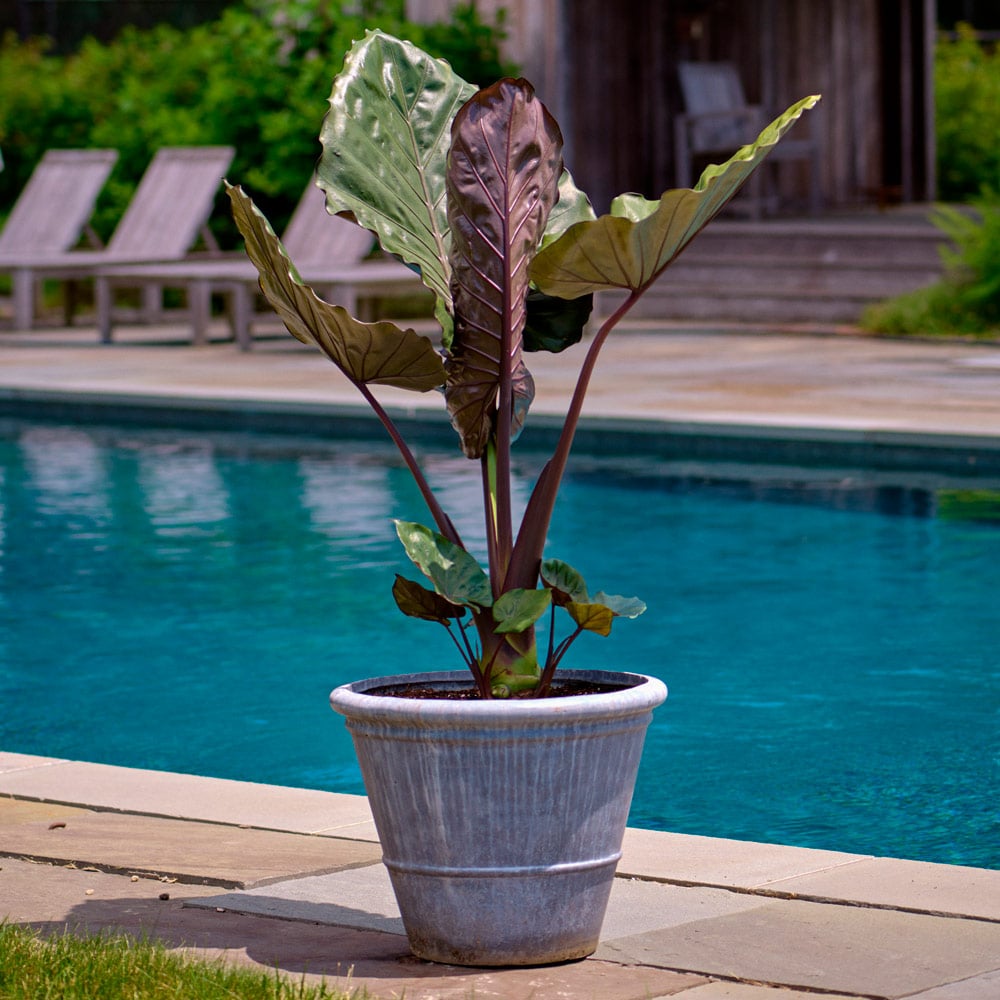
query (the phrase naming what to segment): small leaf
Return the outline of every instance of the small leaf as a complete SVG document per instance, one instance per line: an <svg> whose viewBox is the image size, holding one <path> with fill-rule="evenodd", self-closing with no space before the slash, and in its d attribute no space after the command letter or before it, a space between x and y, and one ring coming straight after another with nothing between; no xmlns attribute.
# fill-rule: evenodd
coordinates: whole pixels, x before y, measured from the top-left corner
<svg viewBox="0 0 1000 1000"><path fill-rule="evenodd" d="M565 605L569 614L578 625L586 630L605 636L609 636L614 618L621 617L636 618L646 610L646 605L638 598L626 598L599 592L592 599L574 600Z"/></svg>
<svg viewBox="0 0 1000 1000"><path fill-rule="evenodd" d="M493 604L492 590L488 579L476 560L467 551L420 524L396 520L397 534L411 560L433 583L436 592L454 604L467 606L477 610Z"/></svg>
<svg viewBox="0 0 1000 1000"><path fill-rule="evenodd" d="M614 615L610 608L596 603L583 603L571 602L565 605L566 609L577 625L586 630L604 636L609 636L611 629Z"/></svg>
<svg viewBox="0 0 1000 1000"><path fill-rule="evenodd" d="M262 291L289 331L298 341L316 346L355 384L382 384L423 392L444 384L446 376L444 365L429 339L409 330L404 330L387 321L363 323L355 319L343 308L323 301L302 281L266 219L242 189L226 183L226 190L231 200L234 217L245 240L247 253L259 272Z"/></svg>
<svg viewBox="0 0 1000 1000"><path fill-rule="evenodd" d="M603 605L609 608L616 617L622 617L633 619L644 613L647 609L646 603L635 597L623 597L615 595L609 595L599 591L592 599L594 603Z"/></svg>
<svg viewBox="0 0 1000 1000"><path fill-rule="evenodd" d="M814 106L820 98L813 96L801 100L763 130L753 144L741 148L727 163L707 167L694 189L667 190L658 201L649 201L636 195L623 195L613 201L611 213L591 222L582 222L570 227L563 236L540 251L532 265L531 278L540 291L570 299L598 291L623 288L638 292L648 287L737 192L787 130L795 123L804 111Z"/></svg>
<svg viewBox="0 0 1000 1000"><path fill-rule="evenodd" d="M551 604L551 592L546 589L515 589L504 593L493 605L493 616L496 623L495 631L500 634L523 632L536 622Z"/></svg>
<svg viewBox="0 0 1000 1000"><path fill-rule="evenodd" d="M430 590L415 582L396 574L395 582L392 589L393 596L399 609L406 615L428 621L437 622L446 626L451 619L459 619L466 613L464 608L454 604L434 591Z"/></svg>
<svg viewBox="0 0 1000 1000"><path fill-rule="evenodd" d="M324 149L316 172L331 212L351 215L365 228L375 232L383 249L418 267L423 283L435 293L446 346L451 340L451 268L448 257L450 241L445 200L445 177L452 119L476 88L454 73L448 63L432 57L410 43L376 31L369 31L348 53L343 70L335 80L320 138Z"/></svg>
<svg viewBox="0 0 1000 1000"><path fill-rule="evenodd" d="M561 607L571 602L588 602L589 598L584 580L581 574L562 560L550 559L543 562L541 568L541 576L543 583L553 591L553 601Z"/></svg>

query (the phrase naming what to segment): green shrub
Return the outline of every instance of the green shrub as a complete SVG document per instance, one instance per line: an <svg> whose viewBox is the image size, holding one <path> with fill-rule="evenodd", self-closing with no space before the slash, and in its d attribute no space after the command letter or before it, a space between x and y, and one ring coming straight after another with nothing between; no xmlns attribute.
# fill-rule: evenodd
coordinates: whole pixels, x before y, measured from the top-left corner
<svg viewBox="0 0 1000 1000"><path fill-rule="evenodd" d="M107 147L119 149L120 159L99 202L95 228L104 239L110 235L155 149L168 145L228 144L238 150L230 172L244 183L279 228L284 225L301 194L320 151L317 140L332 82L353 40L375 27L411 40L453 63L458 73L471 80L489 82L513 69L501 62L502 19L492 24L482 21L471 3L454 8L448 23L425 25L406 22L402 0L247 0L226 9L217 20L183 31L165 24L145 31L128 27L109 45L86 39L75 54L56 58L42 41L18 42L11 34L0 45L0 143L8 169L0 174L0 215L8 210L40 157L50 147ZM222 246L236 246L237 239L229 211L221 202L212 222Z"/></svg>
<svg viewBox="0 0 1000 1000"><path fill-rule="evenodd" d="M963 201L978 195L983 185L1000 189L1000 51L984 47L977 39L976 32L968 24L958 24L955 39L940 37L936 50L934 80L935 88L937 157L939 197L946 201Z"/></svg>
<svg viewBox="0 0 1000 1000"><path fill-rule="evenodd" d="M933 222L951 239L953 246L942 252L946 273L940 282L869 308L862 319L862 325L873 332L899 334L994 336L1000 333L1000 197L988 190L975 200L972 211L948 206L940 206L932 216Z"/></svg>

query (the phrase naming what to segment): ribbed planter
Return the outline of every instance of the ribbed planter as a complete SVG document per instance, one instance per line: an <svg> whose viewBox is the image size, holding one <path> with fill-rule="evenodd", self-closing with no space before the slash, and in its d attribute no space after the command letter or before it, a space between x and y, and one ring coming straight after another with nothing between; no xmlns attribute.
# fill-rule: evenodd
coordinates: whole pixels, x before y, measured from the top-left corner
<svg viewBox="0 0 1000 1000"><path fill-rule="evenodd" d="M365 693L378 687L415 682L467 687L468 673L434 673L375 678L339 687L330 694L333 709L347 717L390 876L413 954L429 960L466 965L534 965L581 958L595 951L618 859L645 734L653 710L667 695L661 681L638 674L591 671L561 671L559 676L618 686L609 692L537 700L473 701L403 698Z"/></svg>

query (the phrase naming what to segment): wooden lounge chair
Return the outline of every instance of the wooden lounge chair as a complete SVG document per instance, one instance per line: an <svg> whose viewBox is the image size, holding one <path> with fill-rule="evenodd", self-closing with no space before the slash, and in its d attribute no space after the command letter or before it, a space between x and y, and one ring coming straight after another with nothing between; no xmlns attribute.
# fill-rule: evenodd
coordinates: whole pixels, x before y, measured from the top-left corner
<svg viewBox="0 0 1000 1000"><path fill-rule="evenodd" d="M147 169L124 215L118 224L106 249L57 252L25 253L9 266L22 290L15 316L16 327L28 330L32 326L35 282L44 278L72 281L93 277L103 265L179 260L191 249L200 233L210 248L216 248L206 224L213 207L215 195L234 154L232 147L166 147L157 152ZM159 309L151 294L147 299L147 309Z"/></svg>
<svg viewBox="0 0 1000 1000"><path fill-rule="evenodd" d="M675 180L678 187L692 187L696 160L722 162L729 157L741 146L752 142L767 123L767 115L761 107L747 103L741 81L734 64L714 62L683 62L677 67L686 113L677 116L674 125ZM783 138L769 155L768 164L805 159L809 164L809 210L815 215L821 207L819 184L820 172L819 145L810 137L797 133ZM748 184L749 204L754 217L760 217L765 202L776 202L776 194L763 190L764 174L758 169Z"/></svg>
<svg viewBox="0 0 1000 1000"><path fill-rule="evenodd" d="M85 232L92 245L101 245L88 225L96 200L118 157L117 151L106 149L48 150L36 166L9 215L0 237L0 270L13 275L13 306L15 327L30 325L32 308L33 282L31 272L22 266L25 259L47 259L64 254L79 243Z"/></svg>
<svg viewBox="0 0 1000 1000"><path fill-rule="evenodd" d="M358 299L379 295L411 294L424 288L417 275L404 265L393 260L365 260L374 243L374 235L349 221L327 214L323 192L310 181L286 229L282 241L304 281L356 315ZM229 297L229 315L234 338L241 350L251 349L255 299L258 289L258 271L243 253L221 259L102 269L97 278L98 324L102 340L109 343L113 334L112 288L121 287L140 287L150 284L159 287L182 289L186 294L192 330L192 343L203 344L207 341L212 292Z"/></svg>

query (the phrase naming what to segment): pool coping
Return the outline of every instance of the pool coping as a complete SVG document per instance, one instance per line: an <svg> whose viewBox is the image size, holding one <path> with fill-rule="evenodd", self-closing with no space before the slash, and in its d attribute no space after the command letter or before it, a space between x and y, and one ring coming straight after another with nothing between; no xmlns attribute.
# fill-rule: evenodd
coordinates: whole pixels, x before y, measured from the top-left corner
<svg viewBox="0 0 1000 1000"><path fill-rule="evenodd" d="M996 870L648 830L631 827L627 830L617 877L682 886L698 886L769 897L808 900L1000 923L1000 870ZM157 818L375 843L378 839L366 797L361 796L38 756L0 750L0 797Z"/></svg>
<svg viewBox="0 0 1000 1000"><path fill-rule="evenodd" d="M861 469L874 472L938 474L972 480L1000 478L1000 434L900 429L871 426L834 426L827 420L815 424L740 420L729 421L583 414L574 442L574 456L607 457L629 453L637 458L664 461L737 462L809 468ZM365 404L202 394L173 391L158 393L0 386L0 418L128 427L265 434L333 441L382 437L385 431ZM404 434L420 433L422 445L454 446L454 434L445 411L424 406L405 407L388 404L384 407ZM518 445L526 453L551 453L562 427L561 415L534 411Z"/></svg>

